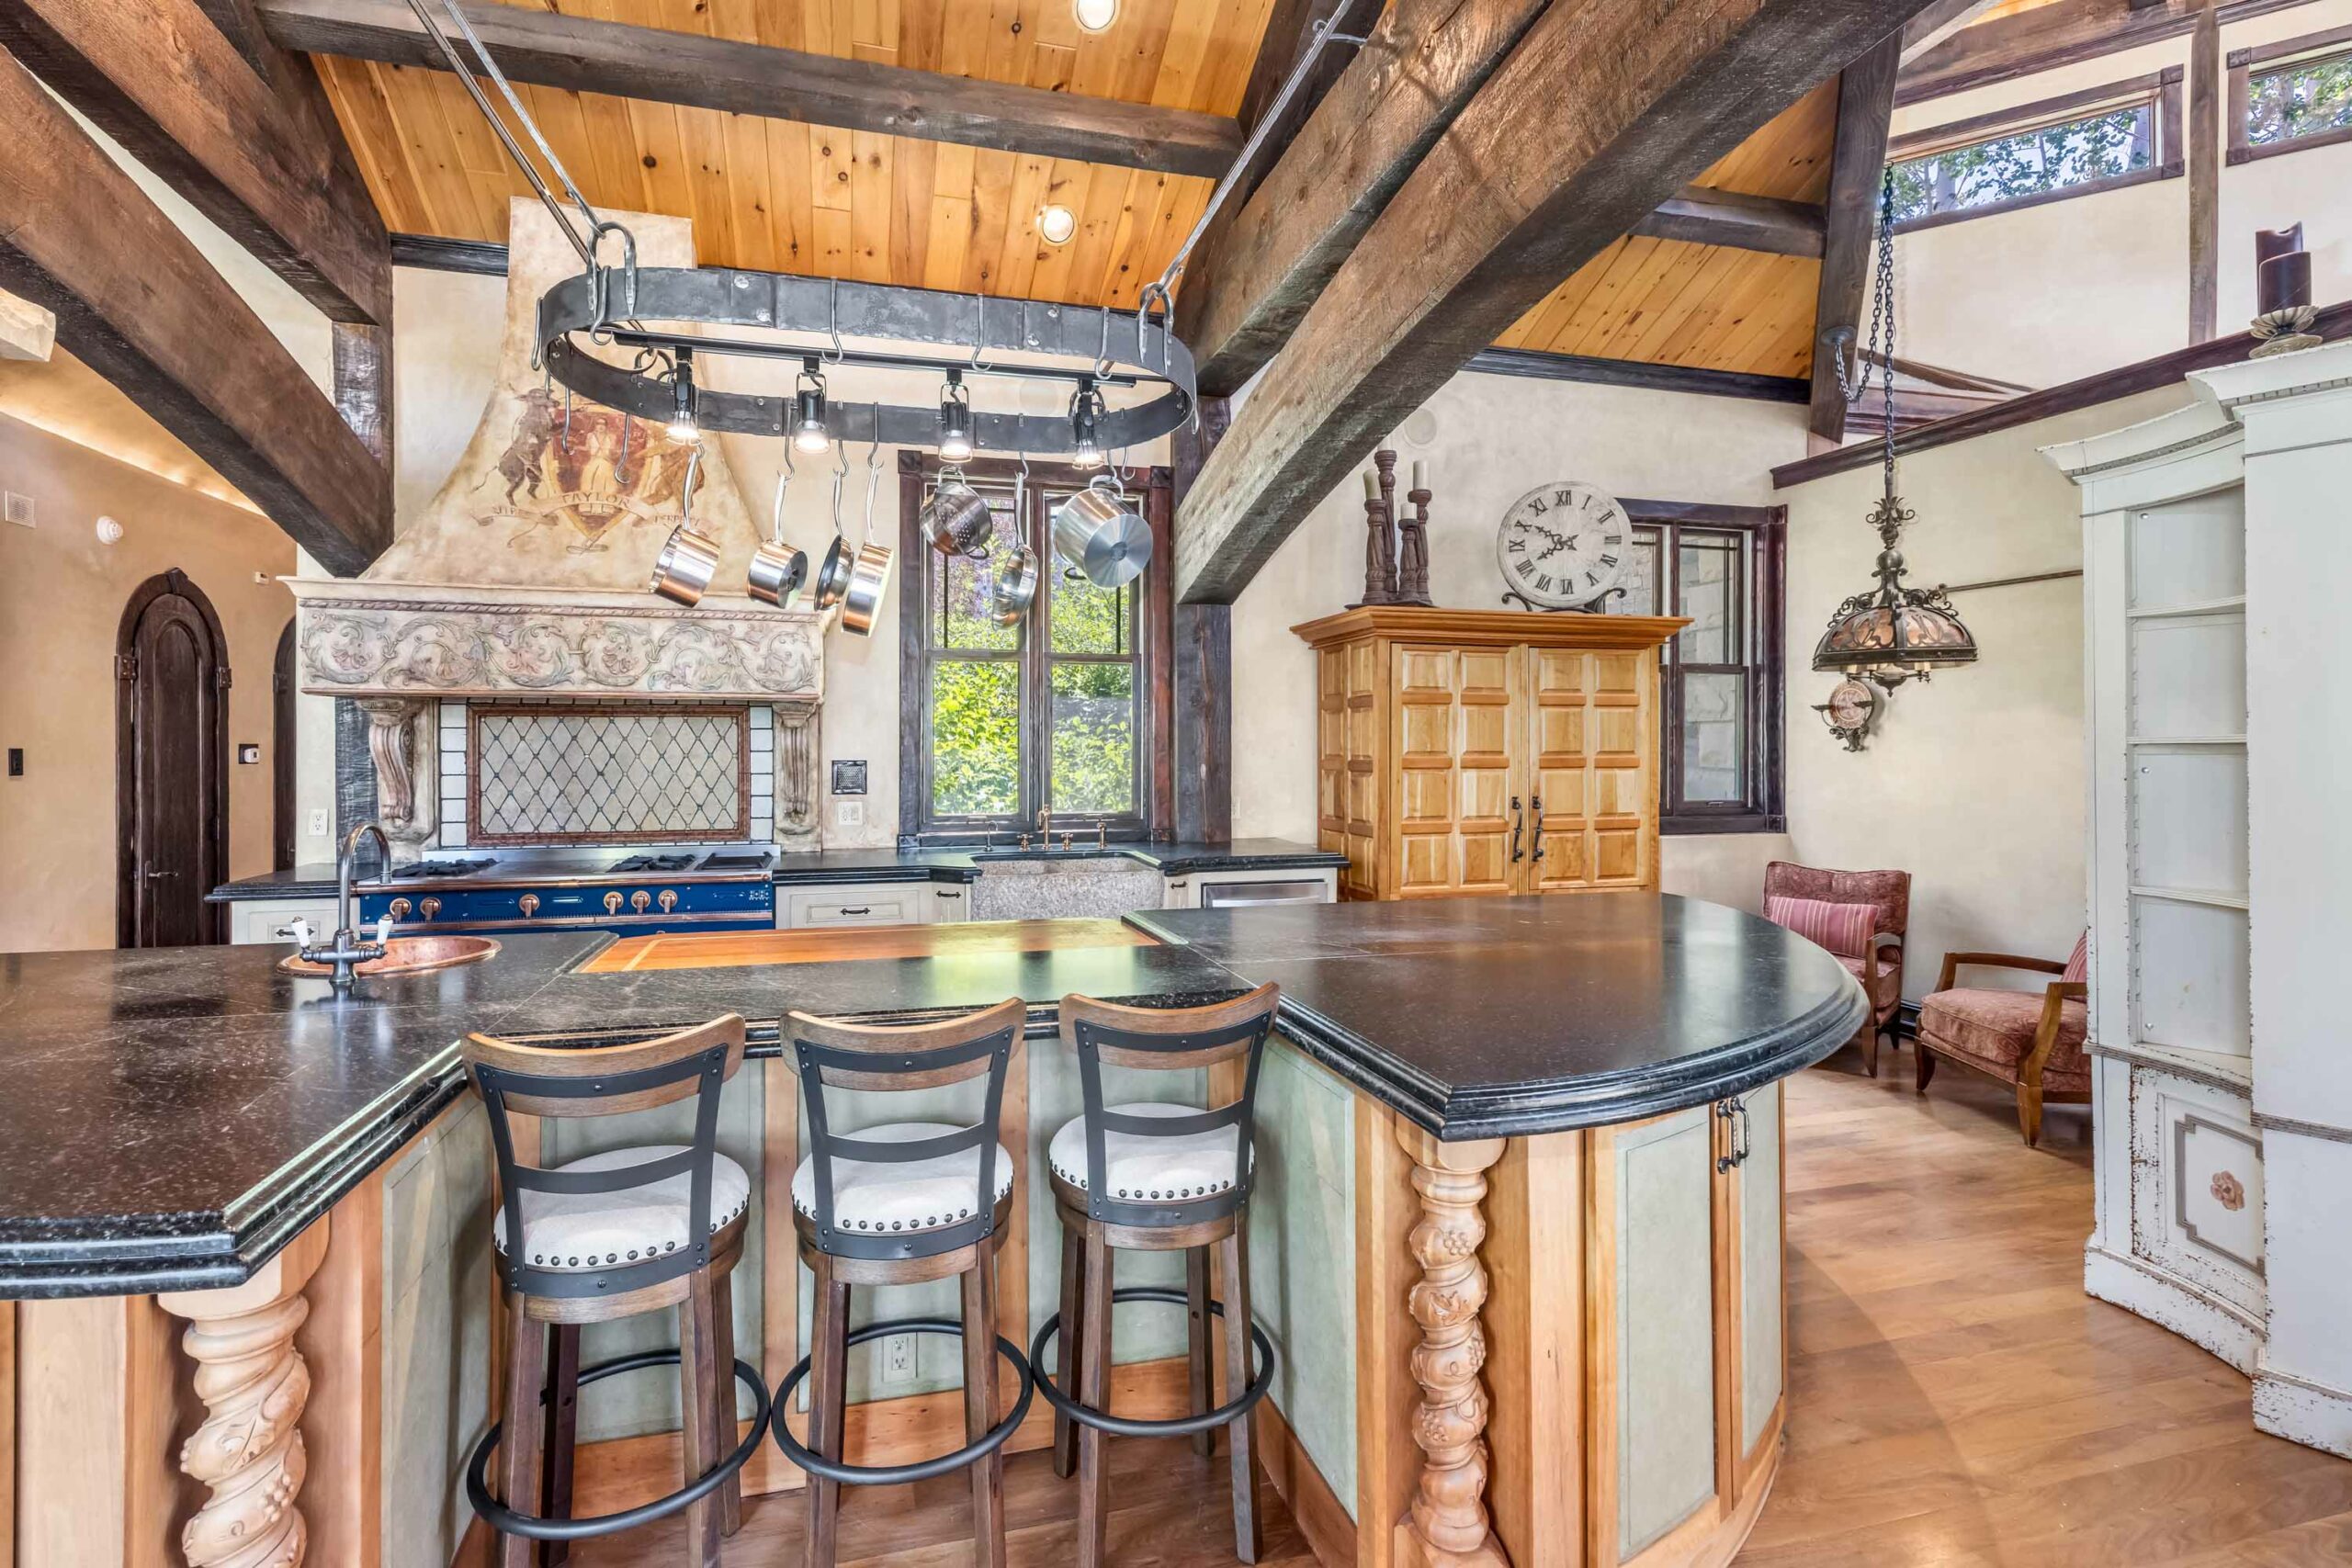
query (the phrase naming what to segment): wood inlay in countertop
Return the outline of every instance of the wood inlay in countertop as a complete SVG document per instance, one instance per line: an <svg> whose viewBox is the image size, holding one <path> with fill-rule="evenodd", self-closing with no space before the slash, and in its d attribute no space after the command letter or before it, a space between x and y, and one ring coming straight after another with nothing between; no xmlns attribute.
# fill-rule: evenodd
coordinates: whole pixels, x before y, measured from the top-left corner
<svg viewBox="0 0 2352 1568"><path fill-rule="evenodd" d="M891 958L926 958L1159 945L1157 939L1114 918L921 924L723 933L664 933L620 940L578 969L582 974L757 966Z"/></svg>

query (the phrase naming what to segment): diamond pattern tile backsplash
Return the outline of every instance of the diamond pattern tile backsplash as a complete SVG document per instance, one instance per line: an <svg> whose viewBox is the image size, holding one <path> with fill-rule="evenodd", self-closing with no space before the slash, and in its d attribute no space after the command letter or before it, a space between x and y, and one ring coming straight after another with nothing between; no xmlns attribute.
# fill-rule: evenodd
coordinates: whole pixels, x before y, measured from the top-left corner
<svg viewBox="0 0 2352 1568"><path fill-rule="evenodd" d="M742 708L626 710L475 705L470 716L473 728L474 813L469 830L472 843L733 840L746 837L751 827L747 786L748 716Z"/></svg>

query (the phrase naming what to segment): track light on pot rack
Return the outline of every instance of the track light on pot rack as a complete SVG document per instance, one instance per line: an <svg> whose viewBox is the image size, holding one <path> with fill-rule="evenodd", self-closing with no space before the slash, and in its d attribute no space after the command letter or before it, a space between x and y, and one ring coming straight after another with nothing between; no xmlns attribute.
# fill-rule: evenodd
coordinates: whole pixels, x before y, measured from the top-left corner
<svg viewBox="0 0 2352 1568"><path fill-rule="evenodd" d="M942 458L949 462L963 462L973 457L972 419L968 390L963 385L961 369L951 368L947 372L940 400L937 448Z"/></svg>
<svg viewBox="0 0 2352 1568"><path fill-rule="evenodd" d="M827 387L816 356L806 357L796 384L793 442L795 448L806 454L821 454L830 449L832 442L827 416Z"/></svg>
<svg viewBox="0 0 2352 1568"><path fill-rule="evenodd" d="M1103 399L1091 378L1080 378L1070 405L1071 447L1074 459L1079 465L1091 467L1102 461L1100 430L1104 412Z"/></svg>
<svg viewBox="0 0 2352 1568"><path fill-rule="evenodd" d="M682 444L696 442L700 437L696 409L697 391L695 383L691 353L683 349L676 355L672 378L674 401L667 434L672 441Z"/></svg>

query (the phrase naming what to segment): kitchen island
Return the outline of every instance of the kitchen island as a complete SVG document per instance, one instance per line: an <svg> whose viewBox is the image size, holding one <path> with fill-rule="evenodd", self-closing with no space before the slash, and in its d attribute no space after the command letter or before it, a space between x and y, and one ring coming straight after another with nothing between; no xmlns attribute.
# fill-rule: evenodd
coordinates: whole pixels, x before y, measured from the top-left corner
<svg viewBox="0 0 2352 1568"><path fill-rule="evenodd" d="M273 946L0 957L0 1054L13 1090L0 1111L0 1296L12 1297L17 1564L176 1562L175 1526L222 1535L271 1495L302 1518L313 1562L446 1564L469 1519L453 1478L484 1416L495 1357L486 1136L453 1051L464 1032L591 1043L743 1013L764 1064L732 1088L720 1144L752 1174L758 1215L739 1280L737 1339L774 1382L803 1348L807 1311L783 1198L801 1140L797 1094L773 1026L789 1009L867 1021L927 1019L1021 995L1032 1020L1005 1111L1018 1183L1000 1310L1029 1325L1051 1312L1057 1224L1038 1170L1046 1139L1078 1108L1075 1077L1054 1034L1056 999L1071 991L1159 1006L1211 1002L1276 979L1285 996L1261 1090L1251 1248L1255 1303L1283 1363L1263 1419L1267 1467L1326 1561L1560 1563L1724 1561L1752 1522L1778 1459L1782 1404L1778 1079L1834 1051L1862 1017L1861 993L1828 954L1749 915L1669 896L1607 896L1159 911L989 941L982 927L942 928L949 950L843 951L837 932L665 938L667 956L616 959L605 934L511 936L486 964L362 981L349 997L277 969ZM583 1416L577 1508L595 1511L657 1492L675 1455L674 1412L619 1386ZM953 1445L954 1376L852 1388L849 1457L881 1463ZM1182 1324L1122 1317L1114 1404L1140 1415L1180 1408ZM250 1423L227 1476L201 1441L180 1461L178 1318L217 1431ZM772 1446L744 1473L752 1494L798 1484ZM649 1321L587 1348L601 1359L667 1327ZM542 1154L569 1159L594 1146L567 1123ZM1014 1446L1043 1446L1042 1406ZM191 1501L175 1462L215 1489ZM663 1135L655 1111L628 1140Z"/></svg>

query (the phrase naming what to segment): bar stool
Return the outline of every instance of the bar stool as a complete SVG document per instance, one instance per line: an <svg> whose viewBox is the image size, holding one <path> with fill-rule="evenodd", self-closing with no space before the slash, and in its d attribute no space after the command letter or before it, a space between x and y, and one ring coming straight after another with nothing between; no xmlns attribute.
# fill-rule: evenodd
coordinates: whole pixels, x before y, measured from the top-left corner
<svg viewBox="0 0 2352 1568"><path fill-rule="evenodd" d="M1035 1388L1019 1348L997 1332L996 1263L1012 1218L1012 1160L999 1140L1001 1111L1012 1049L1025 1025L1026 1005L1016 998L958 1019L926 1026L898 1028L841 1024L794 1011L786 1020L807 1109L810 1152L794 1173L791 1191L801 1258L816 1276L811 1354L796 1364L775 1392L774 1407L781 1414L804 1379L812 1380L807 1445L796 1439L781 1415L772 1425L778 1448L808 1474L806 1562L809 1568L832 1568L836 1554L841 1485L910 1483L970 1468L977 1561L1002 1568L1006 1559L1001 1451L1029 1409ZM949 1454L899 1466L842 1464L847 1347L909 1331L961 1337L967 1442ZM850 1136L832 1129L825 1089L899 1093L963 1082L985 1075L985 1100L980 1120L964 1126L931 1122L882 1123ZM899 1319L850 1330L852 1288L922 1283L960 1275L962 1319ZM1009 1415L995 1420L998 1358L1012 1364L1020 1390Z"/></svg>
<svg viewBox="0 0 2352 1568"><path fill-rule="evenodd" d="M760 1442L770 1409L759 1371L733 1355L731 1272L741 1254L751 1188L746 1171L715 1148L721 1089L741 1066L744 1020L731 1014L697 1028L641 1043L579 1049L544 1049L472 1034L460 1050L488 1111L502 1201L493 1233L498 1274L507 1292L510 1332L502 1418L474 1449L465 1478L469 1503L502 1537L502 1568L530 1568L533 1541L545 1542L545 1562L563 1562L571 1541L609 1534L689 1509L688 1562L711 1568L740 1518L740 1471ZM674 1361L680 1371L684 1486L632 1509L581 1519L568 1517L577 1388L614 1375ZM517 1158L512 1115L585 1120L664 1105L695 1098L694 1142L618 1149L547 1168ZM680 1349L633 1354L582 1369L577 1361L580 1326L677 1306ZM749 1385L755 1411L749 1434L735 1440L733 1387ZM492 1496L486 1476L493 1448L501 1454L499 1497ZM556 1337L553 1386L543 1394L550 1329ZM522 1512L523 1499L538 1501L541 1513ZM548 1485L540 1487L543 1444Z"/></svg>
<svg viewBox="0 0 2352 1568"><path fill-rule="evenodd" d="M1104 1560L1107 1436L1192 1436L1196 1452L1208 1455L1220 1425L1228 1430L1237 1557L1255 1563L1261 1550L1249 1413L1272 1384L1273 1347L1250 1316L1247 1203L1254 1174L1254 1100L1263 1046L1275 1015L1280 988L1271 983L1227 1003L1193 1009L1131 1009L1073 994L1060 1002L1060 1033L1077 1053L1085 1111L1056 1132L1048 1146L1053 1189L1063 1230L1060 1311L1040 1326L1029 1350L1039 1392L1055 1409L1056 1470L1066 1478L1075 1462L1080 1483L1080 1563L1095 1568ZM1132 1301L1181 1303L1189 1306L1190 1416L1162 1421L1119 1417L1108 1411L1112 1304ZM1205 1112L1154 1101L1105 1104L1102 1066L1166 1071L1209 1067L1247 1058L1239 1094ZM1186 1252L1186 1290L1114 1286L1114 1248ZM1208 1316L1223 1316L1229 1398L1212 1409ZM1219 1249L1225 1299L1208 1299L1210 1247ZM1044 1373L1046 1347L1067 1327L1057 1379Z"/></svg>

